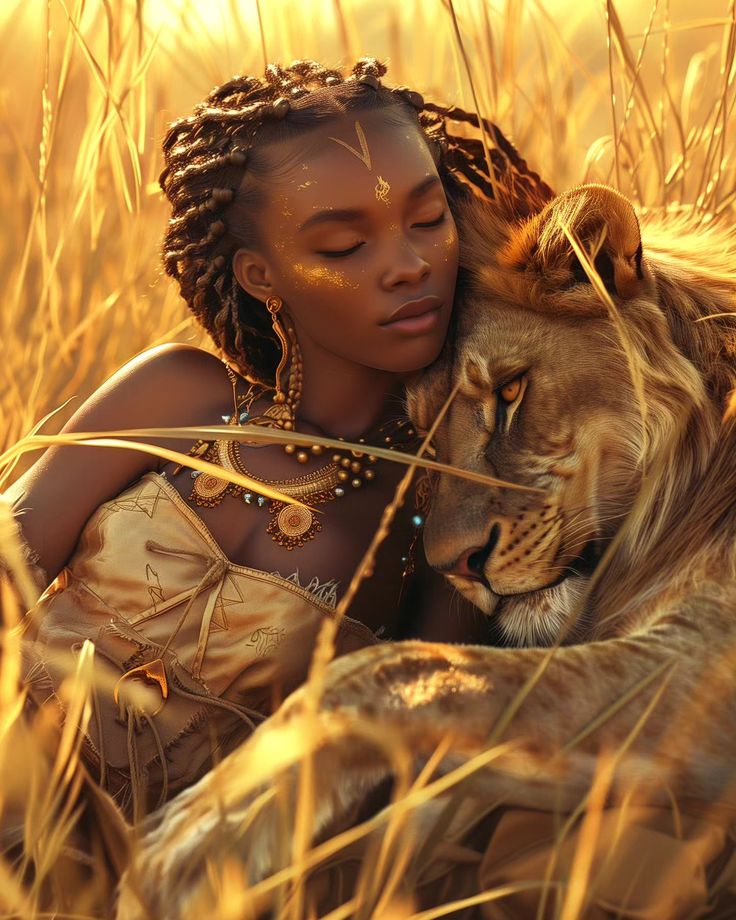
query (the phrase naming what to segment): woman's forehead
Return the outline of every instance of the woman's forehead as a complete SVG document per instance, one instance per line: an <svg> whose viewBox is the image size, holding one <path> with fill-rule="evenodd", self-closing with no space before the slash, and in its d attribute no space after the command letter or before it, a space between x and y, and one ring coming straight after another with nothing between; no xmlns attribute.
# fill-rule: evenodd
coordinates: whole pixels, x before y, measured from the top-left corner
<svg viewBox="0 0 736 920"><path fill-rule="evenodd" d="M283 203L285 198L294 203L300 213L328 206L347 207L375 197L381 202L406 198L419 182L438 175L434 161L420 128L408 122L400 123L375 116L379 113L355 113L316 129L306 138L289 140L292 149L279 151L289 159L283 159L279 177L272 187L273 202Z"/></svg>

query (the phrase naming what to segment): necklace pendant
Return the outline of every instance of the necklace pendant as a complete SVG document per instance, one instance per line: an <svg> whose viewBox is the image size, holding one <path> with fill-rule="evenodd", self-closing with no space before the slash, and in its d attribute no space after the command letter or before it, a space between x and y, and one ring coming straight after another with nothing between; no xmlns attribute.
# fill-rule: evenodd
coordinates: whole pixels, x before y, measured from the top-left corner
<svg viewBox="0 0 736 920"><path fill-rule="evenodd" d="M290 551L305 544L309 540L322 530L322 524L309 509L293 504L272 503L271 518L266 531L271 535L274 542Z"/></svg>
<svg viewBox="0 0 736 920"><path fill-rule="evenodd" d="M212 507L219 505L231 486L230 482L210 473L195 471L197 473L189 498L199 506ZM197 455L220 466L224 465L221 460L220 445L219 440L209 444L205 441L206 449L197 451Z"/></svg>
<svg viewBox="0 0 736 920"><path fill-rule="evenodd" d="M228 481L220 479L212 474L207 473L203 473L195 479L193 490L190 496L198 505L213 507L219 505L227 491L230 485Z"/></svg>

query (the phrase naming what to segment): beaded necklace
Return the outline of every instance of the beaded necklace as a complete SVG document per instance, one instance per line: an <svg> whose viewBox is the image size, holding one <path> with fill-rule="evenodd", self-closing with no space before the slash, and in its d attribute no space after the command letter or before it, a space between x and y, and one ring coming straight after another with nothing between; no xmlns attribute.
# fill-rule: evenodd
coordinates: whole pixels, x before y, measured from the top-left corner
<svg viewBox="0 0 736 920"><path fill-rule="evenodd" d="M188 453L264 484L306 504L317 505L345 497L347 484L356 489L374 481L378 458L365 451L335 451L324 466L303 475L285 479L264 479L253 474L244 464L238 438L210 440L198 439ZM189 498L199 506L216 507L228 493L250 505L267 508L271 516L266 530L277 544L291 551L312 539L322 530L322 524L317 515L304 506L272 499L209 473L194 470L190 473L194 481ZM245 395L237 393L238 375L226 364L233 390L234 410L232 414L222 416L223 422L238 428L249 423L258 423L263 416L251 417L252 403L270 388L251 382ZM399 418L383 424L376 430L390 450L411 446L417 439L415 430L407 418ZM300 463L306 463L310 454L317 456L323 453L323 446L312 444L308 451L288 444L283 449ZM419 505L425 504L421 489L417 488L417 513L411 518L415 532L422 526L424 518L419 512ZM413 551L416 538L416 532L407 555L401 558L407 575L413 568ZM363 436L358 443L366 443Z"/></svg>

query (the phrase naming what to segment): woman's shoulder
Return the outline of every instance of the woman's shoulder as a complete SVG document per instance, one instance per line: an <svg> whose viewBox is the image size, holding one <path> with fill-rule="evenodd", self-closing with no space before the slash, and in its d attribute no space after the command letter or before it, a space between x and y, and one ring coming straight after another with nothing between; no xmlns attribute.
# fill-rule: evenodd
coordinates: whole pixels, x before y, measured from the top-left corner
<svg viewBox="0 0 736 920"><path fill-rule="evenodd" d="M192 407L198 415L201 407L211 404L220 404L232 391L225 362L213 354L193 345L175 342L149 347L130 359L104 380L77 410L62 429L62 433L77 430L95 430L80 427L80 422L93 422L100 430L107 421L118 427L124 427L123 422L127 422L129 427L146 427L147 421L157 425L168 422L173 425L187 424L181 419L189 415Z"/></svg>
<svg viewBox="0 0 736 920"><path fill-rule="evenodd" d="M145 473L160 465L160 454L156 448L179 452L189 447L185 439L141 435L134 439L142 448L127 449L119 442L105 445L99 440L88 445L54 444L2 494L22 519L25 539L32 550L41 553L41 565L52 578L72 552L84 524L95 509ZM107 433L135 429L155 429L208 425L219 422L222 414L232 403L232 388L224 363L214 355L190 345L174 343L147 349L129 361L108 378L77 410L62 429L61 434L92 433L98 439Z"/></svg>
<svg viewBox="0 0 736 920"><path fill-rule="evenodd" d="M148 365L175 368L198 369L204 372L213 372L217 368L222 373L224 369L224 361L212 353L198 346L181 342L169 342L146 348L130 361L125 367L133 367L139 363Z"/></svg>
<svg viewBox="0 0 736 920"><path fill-rule="evenodd" d="M224 362L212 353L193 345L175 342L148 348L129 361L107 381L107 385L121 386L125 389L134 387L148 394L150 408L154 408L160 403L165 405L190 403L201 404L222 402L223 396L232 391ZM182 399L173 398L177 395Z"/></svg>
<svg viewBox="0 0 736 920"><path fill-rule="evenodd" d="M135 415L138 423L129 427L177 427L219 424L223 413L230 411L234 403L233 384L225 361L202 348L184 343L169 343L144 350L124 365L96 391L94 398L99 399L103 420L118 421L121 417ZM236 372L237 391L241 392L247 381Z"/></svg>

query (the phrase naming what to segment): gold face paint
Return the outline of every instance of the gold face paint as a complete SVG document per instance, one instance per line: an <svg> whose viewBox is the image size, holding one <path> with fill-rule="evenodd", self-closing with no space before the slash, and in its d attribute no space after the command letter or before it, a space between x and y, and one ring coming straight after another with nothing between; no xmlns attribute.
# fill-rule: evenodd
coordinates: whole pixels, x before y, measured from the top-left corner
<svg viewBox="0 0 736 920"><path fill-rule="evenodd" d="M355 124L356 131L361 147L361 152L341 139L331 136L328 137L341 145L363 162L370 172L372 169L372 163L369 149L366 137L360 122L356 119ZM390 184L379 175L377 184L374 189L377 200L389 205L388 195L390 190Z"/></svg>
<svg viewBox="0 0 736 920"><path fill-rule="evenodd" d="M378 183L375 188L376 199L388 205L390 204L388 197L391 185L379 175L378 178Z"/></svg>
<svg viewBox="0 0 736 920"><path fill-rule="evenodd" d="M359 282L349 282L342 272L322 266L307 267L302 263L296 262L293 266L295 271L306 286L313 287L322 287L329 285L355 290L359 290Z"/></svg>
<svg viewBox="0 0 736 920"><path fill-rule="evenodd" d="M361 145L361 153L341 139L330 136L328 137L341 145L363 162L370 172L372 166L370 154L365 134L359 121L355 120L355 126L356 132Z"/></svg>

